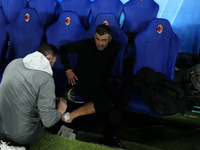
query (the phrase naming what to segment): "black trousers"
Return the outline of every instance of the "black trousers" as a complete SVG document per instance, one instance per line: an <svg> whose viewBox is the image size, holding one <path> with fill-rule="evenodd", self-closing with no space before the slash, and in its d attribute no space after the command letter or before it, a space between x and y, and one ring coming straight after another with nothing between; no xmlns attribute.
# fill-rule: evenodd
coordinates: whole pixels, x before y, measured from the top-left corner
<svg viewBox="0 0 200 150"><path fill-rule="evenodd" d="M127 105L128 99L126 95L122 90L115 86L110 82L106 81L93 81L88 79L80 78L79 79L74 87L76 94L80 97L84 99L84 101L88 102L92 101L94 103L95 111L107 121L107 125L106 130L109 130L115 134L116 134L119 125L122 117L123 112Z"/></svg>

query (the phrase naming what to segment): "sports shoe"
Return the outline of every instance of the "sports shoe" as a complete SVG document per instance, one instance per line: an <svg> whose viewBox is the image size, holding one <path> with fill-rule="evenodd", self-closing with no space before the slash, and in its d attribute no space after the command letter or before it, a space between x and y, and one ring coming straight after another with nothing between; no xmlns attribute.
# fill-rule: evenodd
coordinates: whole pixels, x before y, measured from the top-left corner
<svg viewBox="0 0 200 150"><path fill-rule="evenodd" d="M124 145L122 144L120 140L116 135L108 133L105 133L103 138L101 138L99 142L100 142L100 144L106 145L110 147L121 148L122 149L126 149Z"/></svg>
<svg viewBox="0 0 200 150"><path fill-rule="evenodd" d="M1 141L0 145L0 149L3 150L26 150L26 148L25 147L15 146L7 146L9 145L5 142Z"/></svg>
<svg viewBox="0 0 200 150"><path fill-rule="evenodd" d="M75 103L82 104L86 102L78 100L77 101L76 95L75 95L73 87L69 88L65 93L65 96L67 100Z"/></svg>

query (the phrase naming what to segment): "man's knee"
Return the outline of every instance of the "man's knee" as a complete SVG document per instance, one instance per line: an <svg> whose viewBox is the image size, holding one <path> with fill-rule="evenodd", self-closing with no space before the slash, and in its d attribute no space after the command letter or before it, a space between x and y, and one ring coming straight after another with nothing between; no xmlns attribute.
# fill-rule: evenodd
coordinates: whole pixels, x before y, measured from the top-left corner
<svg viewBox="0 0 200 150"><path fill-rule="evenodd" d="M100 114L108 111L112 108L112 104L113 105L111 100L107 99L108 100L104 100L100 101L101 100L97 101L94 101L94 105L96 113Z"/></svg>

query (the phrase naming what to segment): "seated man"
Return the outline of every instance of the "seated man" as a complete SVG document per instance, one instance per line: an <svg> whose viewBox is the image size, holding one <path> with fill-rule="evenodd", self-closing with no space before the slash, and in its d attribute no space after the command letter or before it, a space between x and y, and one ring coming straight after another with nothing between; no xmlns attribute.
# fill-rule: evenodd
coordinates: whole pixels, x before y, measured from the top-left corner
<svg viewBox="0 0 200 150"><path fill-rule="evenodd" d="M37 51L24 57L25 58L16 59L9 63L4 72L2 81L0 85L0 140L6 142L10 142L14 145L23 145L25 146L35 141L40 136L43 131L45 127L50 127L57 123L65 112L67 108L66 100L61 97L56 109L56 103L55 88L54 81L52 75L53 73L51 68L57 59L58 51L56 47L50 44L44 44L39 46Z"/></svg>
<svg viewBox="0 0 200 150"><path fill-rule="evenodd" d="M65 122L70 123L72 122L74 118L85 115L96 113L103 117L107 120L107 125L104 133L103 144L116 147L123 148L124 147L116 136L120 121L124 110L127 104L127 99L124 94L121 90L114 86L107 80L111 73L111 69L116 55L118 51L118 43L112 39L110 27L102 24L97 26L95 31L94 38L79 41L64 45L60 47L61 61L65 68L69 84L73 84L75 92L79 97L83 98L86 104L79 108L69 113L69 119L63 119ZM68 57L68 53L78 53L78 57L75 72L71 69Z"/></svg>

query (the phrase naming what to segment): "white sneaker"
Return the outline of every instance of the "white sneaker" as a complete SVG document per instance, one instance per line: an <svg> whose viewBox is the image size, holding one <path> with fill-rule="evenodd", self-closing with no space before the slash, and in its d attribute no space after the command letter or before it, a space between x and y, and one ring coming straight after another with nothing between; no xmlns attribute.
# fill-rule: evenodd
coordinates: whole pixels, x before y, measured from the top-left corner
<svg viewBox="0 0 200 150"><path fill-rule="evenodd" d="M25 147L13 146L8 146L9 142L7 145L6 142L1 141L0 148L2 150L26 150L26 148Z"/></svg>

